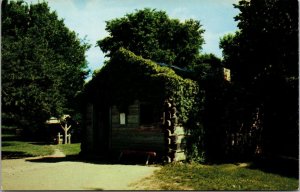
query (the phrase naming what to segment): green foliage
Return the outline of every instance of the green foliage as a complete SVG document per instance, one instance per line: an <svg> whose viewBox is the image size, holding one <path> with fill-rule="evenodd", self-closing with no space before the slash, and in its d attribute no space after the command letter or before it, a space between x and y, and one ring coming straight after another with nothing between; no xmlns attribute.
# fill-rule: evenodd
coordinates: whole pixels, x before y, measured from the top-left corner
<svg viewBox="0 0 300 192"><path fill-rule="evenodd" d="M198 56L196 61L193 67L194 75L193 79L197 80L201 85L202 89L204 89L208 86L210 86L210 82L213 81L217 81L222 82L223 78L221 59L217 57L213 54L202 54Z"/></svg>
<svg viewBox="0 0 300 192"><path fill-rule="evenodd" d="M101 69L87 85L86 89L87 97L92 97L94 92L98 90L102 92L98 95L95 95L95 100L99 100L99 97L102 97L103 101L112 105L116 105L120 107L127 106L136 99L143 101L147 101L152 103L161 110L164 100L168 98L172 98L175 100L180 116L180 122L186 122L195 101L195 96L198 91L198 87L197 83L189 79L184 79L176 74L173 70L167 67L162 67L150 60L145 59L123 48L113 54L110 61Z"/></svg>
<svg viewBox="0 0 300 192"><path fill-rule="evenodd" d="M236 40L240 33L238 32L234 33L236 34L227 34L220 38L220 43L219 45L222 50L223 54L223 62L222 62L226 67L231 69L232 70L231 75L232 77L233 81L236 75L234 72L238 71L235 68L240 66L236 66L235 64L237 61L239 57L239 44L237 40Z"/></svg>
<svg viewBox="0 0 300 192"><path fill-rule="evenodd" d="M169 164L163 167L158 171L154 173L155 174L146 180L153 185L147 187L145 190L206 190L235 190L278 190L282 191L289 190L297 190L299 182L296 178L289 178L269 173L265 173L259 170L250 169L242 164L240 165L227 164L217 165L204 165L194 163L190 164ZM147 186L146 182L144 186Z"/></svg>
<svg viewBox="0 0 300 192"><path fill-rule="evenodd" d="M264 154L275 155L282 155L298 157L298 121L298 50L298 2L294 0L287 1L283 0L250 0L252 1L241 0L235 7L241 11L235 18L238 23L239 31L234 34L230 34L225 36L221 39L220 46L223 50L223 64L231 69L232 81L235 90L231 100L235 100L235 109L229 106L228 110L232 115L226 116L233 122L238 122L236 127L243 127L243 131L250 130L253 123L252 117L256 107L260 112L259 119L260 125L259 129L262 129L260 146ZM232 114L244 114L244 117L238 116Z"/></svg>
<svg viewBox="0 0 300 192"><path fill-rule="evenodd" d="M220 47L223 49L225 63L231 63L230 65L239 71L237 79L246 83L250 81L256 82L268 76L276 75L278 78L283 77L287 78L291 76L298 77L298 67L297 63L298 57L298 8L297 1L292 0L288 3L284 0L268 0L256 1L258 0L246 1L243 0L234 6L240 10L240 14L234 18L239 22L237 26L241 29L234 35L226 35L221 41Z"/></svg>
<svg viewBox="0 0 300 192"><path fill-rule="evenodd" d="M204 139L205 133L204 135L204 130L203 126L199 123L195 125L194 122L192 125L194 125L192 128L190 125L189 130L189 135L186 139L186 150L185 148L186 155L187 159L186 157L187 162L194 162L201 163L205 163L207 162L204 145Z"/></svg>
<svg viewBox="0 0 300 192"><path fill-rule="evenodd" d="M224 135L220 134L216 131L215 126L210 125L220 121L220 112L223 108L224 104L220 101L224 96L224 92L227 92L224 89L226 82L224 82L221 61L219 58L212 54L202 54L197 58L197 62L193 67L193 72L190 76L195 80L196 80L199 86L199 91L196 97L196 101L193 108L186 125L188 129L189 137L187 137L187 146L186 144L187 159L190 161L201 162L201 163L206 162L211 160L209 156L211 151L219 154L222 156L219 150L209 148L211 147L210 142L214 146L221 141Z"/></svg>
<svg viewBox="0 0 300 192"><path fill-rule="evenodd" d="M170 19L164 11L157 11L153 9L144 8L146 9L136 11L121 18L111 20L107 22L106 29L109 33L109 36L97 42L103 52L107 53L107 56L112 56L121 46L146 59L150 59L157 62L163 62L169 64L173 64L177 66L185 67L192 66L204 42L202 35L204 31L201 26L199 21L191 20L187 20L183 23L176 19Z"/></svg>
<svg viewBox="0 0 300 192"><path fill-rule="evenodd" d="M55 12L51 12L46 2L28 5L21 1L16 2L4 0L1 5L2 13L2 34L1 38L2 44L2 112L11 117L17 125L25 127L34 125L38 126L51 116L58 116L63 113L70 113L74 106L75 97L78 91L82 89L85 78L88 72L84 54L89 47L86 43L82 43L74 32L71 31L64 25L63 20L59 20Z"/></svg>

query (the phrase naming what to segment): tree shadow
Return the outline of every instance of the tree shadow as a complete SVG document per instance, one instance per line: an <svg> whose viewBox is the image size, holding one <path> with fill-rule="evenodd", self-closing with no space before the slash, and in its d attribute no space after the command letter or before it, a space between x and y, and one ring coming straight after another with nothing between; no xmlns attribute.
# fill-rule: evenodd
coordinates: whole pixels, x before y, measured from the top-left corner
<svg viewBox="0 0 300 192"><path fill-rule="evenodd" d="M107 159L91 159L83 158L82 156L78 155L67 155L64 157L54 157L48 156L37 158L30 159L26 159L26 161L38 163L56 163L69 161L76 162L90 163L95 164L114 164L113 162Z"/></svg>
<svg viewBox="0 0 300 192"><path fill-rule="evenodd" d="M1 138L2 142L7 141L23 141L23 140L20 136L12 135L2 135Z"/></svg>
<svg viewBox="0 0 300 192"><path fill-rule="evenodd" d="M48 156L42 157L38 157L30 159L26 159L26 161L40 163L56 163L66 161L80 161L80 157L79 159L78 155L67 155L69 156L61 157L56 157Z"/></svg>
<svg viewBox="0 0 300 192"><path fill-rule="evenodd" d="M79 162L92 164L113 165L139 165L145 165L145 159L140 159L142 158L137 159L129 158L124 159L126 158L119 159L110 157L111 156L107 156L100 158L88 158L83 156L79 154L75 155L68 155L64 157L55 157L47 156L38 158L26 159L26 161L38 163L55 163L71 161L72 162ZM155 162L150 162L150 164L158 164Z"/></svg>
<svg viewBox="0 0 300 192"><path fill-rule="evenodd" d="M32 157L32 156L26 153L17 151L2 151L1 155L1 159L3 160L12 159L19 159L28 157Z"/></svg>
<svg viewBox="0 0 300 192"><path fill-rule="evenodd" d="M4 144L3 142L1 146L3 147L14 146L15 144L5 142Z"/></svg>
<svg viewBox="0 0 300 192"><path fill-rule="evenodd" d="M257 159L247 168L252 169L258 169L265 172L270 173L276 174L287 177L291 177L294 178L299 179L299 161L298 159L280 158L259 158L261 159Z"/></svg>

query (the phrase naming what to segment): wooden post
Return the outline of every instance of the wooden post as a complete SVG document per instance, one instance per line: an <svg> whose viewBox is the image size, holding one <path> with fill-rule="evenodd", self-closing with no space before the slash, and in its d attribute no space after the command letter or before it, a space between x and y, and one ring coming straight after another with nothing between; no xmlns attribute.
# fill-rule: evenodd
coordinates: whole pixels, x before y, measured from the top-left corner
<svg viewBox="0 0 300 192"><path fill-rule="evenodd" d="M62 134L61 136L60 132L58 132L57 140L57 144L62 144Z"/></svg>
<svg viewBox="0 0 300 192"><path fill-rule="evenodd" d="M69 144L71 144L71 134L67 135L69 136Z"/></svg>
<svg viewBox="0 0 300 192"><path fill-rule="evenodd" d="M67 134L68 130L72 127L70 126L72 125L68 126L67 123L65 123L65 127L64 128L61 124L61 128L64 130L65 134L65 140L64 144L65 144L69 143L67 141Z"/></svg>

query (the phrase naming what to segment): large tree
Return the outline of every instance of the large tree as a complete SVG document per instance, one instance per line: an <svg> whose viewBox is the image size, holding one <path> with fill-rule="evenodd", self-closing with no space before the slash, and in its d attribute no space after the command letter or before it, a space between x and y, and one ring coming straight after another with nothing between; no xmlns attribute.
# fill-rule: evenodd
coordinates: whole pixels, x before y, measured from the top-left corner
<svg viewBox="0 0 300 192"><path fill-rule="evenodd" d="M297 156L298 152L298 49L298 2L295 0L252 0L250 1L242 0L235 7L241 11L235 18L238 23L239 31L234 34L224 36L221 40L220 46L223 50L224 64L232 70L232 80L235 85L248 94L248 98L243 102L253 105L245 110L257 107L261 112L260 120L262 128L262 150L265 154ZM241 106L241 101L239 100Z"/></svg>
<svg viewBox="0 0 300 192"><path fill-rule="evenodd" d="M49 9L48 4L44 2L42 3L28 5L21 1L10 1L4 0L1 5L2 17L2 91L2 116L11 118L14 123L23 126L31 125L31 127L42 123L51 116L58 116L64 113L70 113L74 107L74 100L77 92L82 89L86 75L88 74L87 65L85 58L85 52L90 46L80 40L74 32L69 30L64 24L63 20L57 18L57 14Z"/></svg>
<svg viewBox="0 0 300 192"><path fill-rule="evenodd" d="M164 11L157 11L154 9L146 9L148 8L125 15L124 17L107 21L106 29L109 33L109 36L103 39L98 41L98 44L106 56L110 56L121 47L123 47L146 59L150 59L157 62L162 62L183 67L193 66L194 63L204 42L202 35L204 31L201 26L199 21L191 20L187 20L183 23L176 19L170 19Z"/></svg>

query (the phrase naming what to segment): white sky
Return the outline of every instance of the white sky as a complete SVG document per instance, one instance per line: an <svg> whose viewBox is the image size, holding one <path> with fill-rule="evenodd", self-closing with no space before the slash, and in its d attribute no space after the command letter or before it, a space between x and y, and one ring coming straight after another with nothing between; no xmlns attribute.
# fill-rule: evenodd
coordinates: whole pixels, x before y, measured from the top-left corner
<svg viewBox="0 0 300 192"><path fill-rule="evenodd" d="M203 47L202 53L212 53L220 57L222 56L221 50L219 48L219 40L223 35L237 30L237 23L232 18L238 14L238 10L233 8L233 4L237 4L239 0L46 0L52 11L55 11L60 19L64 19L66 26L71 30L75 31L81 39L85 37L92 46L86 54L89 68L93 71L102 67L104 60L105 60L103 52L96 45L97 41L107 36L108 34L105 30L105 21L124 16L125 14L134 12L136 9L151 8L166 11L170 18L176 18L183 21L191 18L200 21L205 32L204 35L205 43ZM42 2L44 0L25 0L25 2L32 3Z"/></svg>

